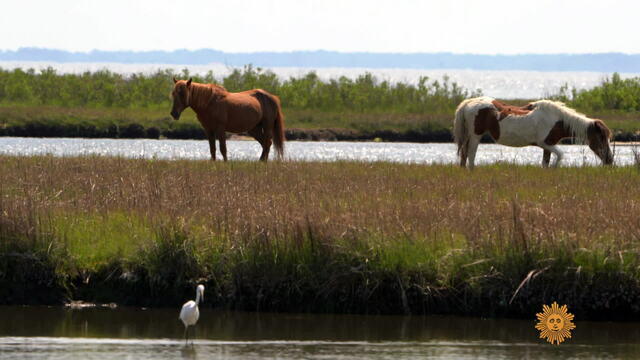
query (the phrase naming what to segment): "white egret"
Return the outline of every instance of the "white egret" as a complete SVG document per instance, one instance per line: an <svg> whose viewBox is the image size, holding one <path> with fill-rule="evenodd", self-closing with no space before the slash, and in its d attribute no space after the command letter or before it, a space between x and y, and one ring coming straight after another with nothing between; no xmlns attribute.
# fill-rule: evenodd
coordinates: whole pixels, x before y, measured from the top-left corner
<svg viewBox="0 0 640 360"><path fill-rule="evenodd" d="M185 327L185 345L188 341L188 330L189 326L195 326L199 318L199 312L198 305L201 300L204 300L204 286L200 284L196 289L196 301L191 300L186 302L182 307L179 318L183 323Z"/></svg>

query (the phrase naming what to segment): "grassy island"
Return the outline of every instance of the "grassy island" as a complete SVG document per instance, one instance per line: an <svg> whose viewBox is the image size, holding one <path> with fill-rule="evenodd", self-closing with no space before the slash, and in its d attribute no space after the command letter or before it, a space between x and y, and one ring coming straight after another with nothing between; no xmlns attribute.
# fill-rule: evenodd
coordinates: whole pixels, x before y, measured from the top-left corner
<svg viewBox="0 0 640 360"><path fill-rule="evenodd" d="M533 316L543 303L566 303L580 319L640 319L640 173L637 167L594 167L549 169L503 164L483 166L471 172L452 166L345 162L338 163L167 161L96 157L63 158L1 156L0 161L0 302L4 304L56 304L69 299L135 305L178 305L192 294L196 282L207 286L207 306L249 310L403 314L444 313L483 316Z"/></svg>

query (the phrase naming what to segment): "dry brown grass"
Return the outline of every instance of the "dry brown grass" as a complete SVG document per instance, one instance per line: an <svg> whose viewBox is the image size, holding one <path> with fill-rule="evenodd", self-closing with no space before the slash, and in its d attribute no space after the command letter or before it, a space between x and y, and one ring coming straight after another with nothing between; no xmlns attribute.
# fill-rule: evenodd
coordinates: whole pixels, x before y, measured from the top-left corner
<svg viewBox="0 0 640 360"><path fill-rule="evenodd" d="M535 241L568 237L585 245L604 238L637 242L640 214L640 175L631 168L604 169L595 168L544 170L533 167L507 166L484 167L473 173L449 166L346 163L277 163L266 165L255 163L213 163L206 161L155 161L112 158L55 158L51 157L19 158L3 157L0 162L0 181L3 185L5 207L28 204L52 213L102 214L117 211L148 219L175 219L236 233L245 231L249 227L260 227L263 231L287 233L301 224L310 223L332 237L356 232L394 237L399 234L420 237L442 232L463 234L471 241L478 239L497 239L513 228L515 208L523 231Z"/></svg>
<svg viewBox="0 0 640 360"><path fill-rule="evenodd" d="M117 158L0 157L1 230L4 238L34 238L34 233L65 239L65 249L78 267L96 271L114 259L135 259L140 249L149 249L161 228L177 230L184 244L186 238L203 269L198 273L212 281L217 276L241 276L247 281L277 277L264 268L286 266L287 279L300 288L312 287L310 280L301 286L297 266L308 266L308 272L323 264L307 265L316 256L342 270L341 265L378 272L377 287L364 287L376 294L390 281L401 288L399 311L425 311L425 296L459 299L462 293L475 296L474 307L494 302L493 311L502 311L530 271L538 271L541 290L523 285L514 298L520 312L530 303L554 294L580 274L590 279L567 296L583 296L600 276L623 272L624 281L632 281L632 294L640 296L637 280L640 262L640 172L633 168L565 168L552 170L508 165L482 167L471 173L453 166L429 166L380 163L271 163L129 160ZM325 283L314 285L333 295L342 286L336 275ZM555 285L546 277L569 272L572 278ZM247 273L247 260L260 275ZM239 290L236 277L234 291L248 293L250 289ZM456 312L472 312L472 304ZM452 311L451 303L440 310ZM321 257L314 245L324 249Z"/></svg>

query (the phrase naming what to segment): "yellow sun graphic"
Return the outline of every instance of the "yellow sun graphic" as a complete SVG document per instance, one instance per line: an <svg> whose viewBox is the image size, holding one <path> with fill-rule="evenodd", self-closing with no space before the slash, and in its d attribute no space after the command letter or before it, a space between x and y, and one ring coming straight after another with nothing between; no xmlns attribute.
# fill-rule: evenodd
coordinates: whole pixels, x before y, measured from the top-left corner
<svg viewBox="0 0 640 360"><path fill-rule="evenodd" d="M539 321L534 328L540 330L540 338L546 338L546 340L552 344L558 345L563 342L564 342L565 338L571 338L571 330L575 329L576 325L571 321L574 319L574 315L567 312L567 305L560 307L555 300L551 306L543 305L543 313L537 313L536 316Z"/></svg>

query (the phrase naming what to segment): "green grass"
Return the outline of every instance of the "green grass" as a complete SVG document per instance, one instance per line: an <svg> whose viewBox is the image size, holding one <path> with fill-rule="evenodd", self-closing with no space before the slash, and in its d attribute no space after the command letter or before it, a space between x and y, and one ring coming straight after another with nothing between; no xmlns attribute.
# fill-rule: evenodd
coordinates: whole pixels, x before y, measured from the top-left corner
<svg viewBox="0 0 640 360"><path fill-rule="evenodd" d="M105 70L80 74L58 74L53 68L40 71L16 69L0 70L0 136L93 137L158 138L204 138L203 133L192 111L187 110L179 122L173 122L169 116L171 101L168 96L172 86L171 77L187 78L191 76L185 69L180 75L164 69L152 74L137 74L126 76ZM479 91L468 91L446 77L442 79L418 78L416 84L392 83L377 78L367 72L354 79L344 77L323 81L313 72L297 78L281 79L271 72L247 65L243 70L236 70L224 77L216 77L213 73L192 76L196 82L223 84L229 91L241 91L253 88L263 88L279 96L282 102L287 128L304 129L327 129L356 132L359 138L411 141L446 141L451 139L450 130L455 109L463 99L478 95ZM640 80L636 79L621 80L617 74L613 74L611 79L605 79L601 85L593 89L578 92L565 87L552 97L566 102L571 106L593 118L601 118L613 129L617 140L635 140L640 126L640 120L637 116ZM507 101L518 104L529 102L523 99Z"/></svg>
<svg viewBox="0 0 640 360"><path fill-rule="evenodd" d="M114 212L103 215L86 215L74 213L58 216L52 219L51 227L55 229L56 234L62 240L69 255L68 261L78 268L90 272L95 271L104 266L114 259L132 259L139 249L141 245L155 237L153 230L138 219L132 218L127 214Z"/></svg>
<svg viewBox="0 0 640 360"><path fill-rule="evenodd" d="M54 126L69 131L82 127L94 127L107 133L110 127L123 127L133 124L141 124L145 129L156 128L162 131L184 128L201 128L194 112L190 109L185 110L179 121L175 121L169 116L170 104L162 106L144 109L76 107L72 108L56 106L8 105L0 107L0 129L5 128L35 124ZM364 131L389 130L403 131L412 130L422 130L426 127L445 128L450 126L451 119L449 113L429 114L379 113L339 112L285 109L287 128L317 129L336 128Z"/></svg>

